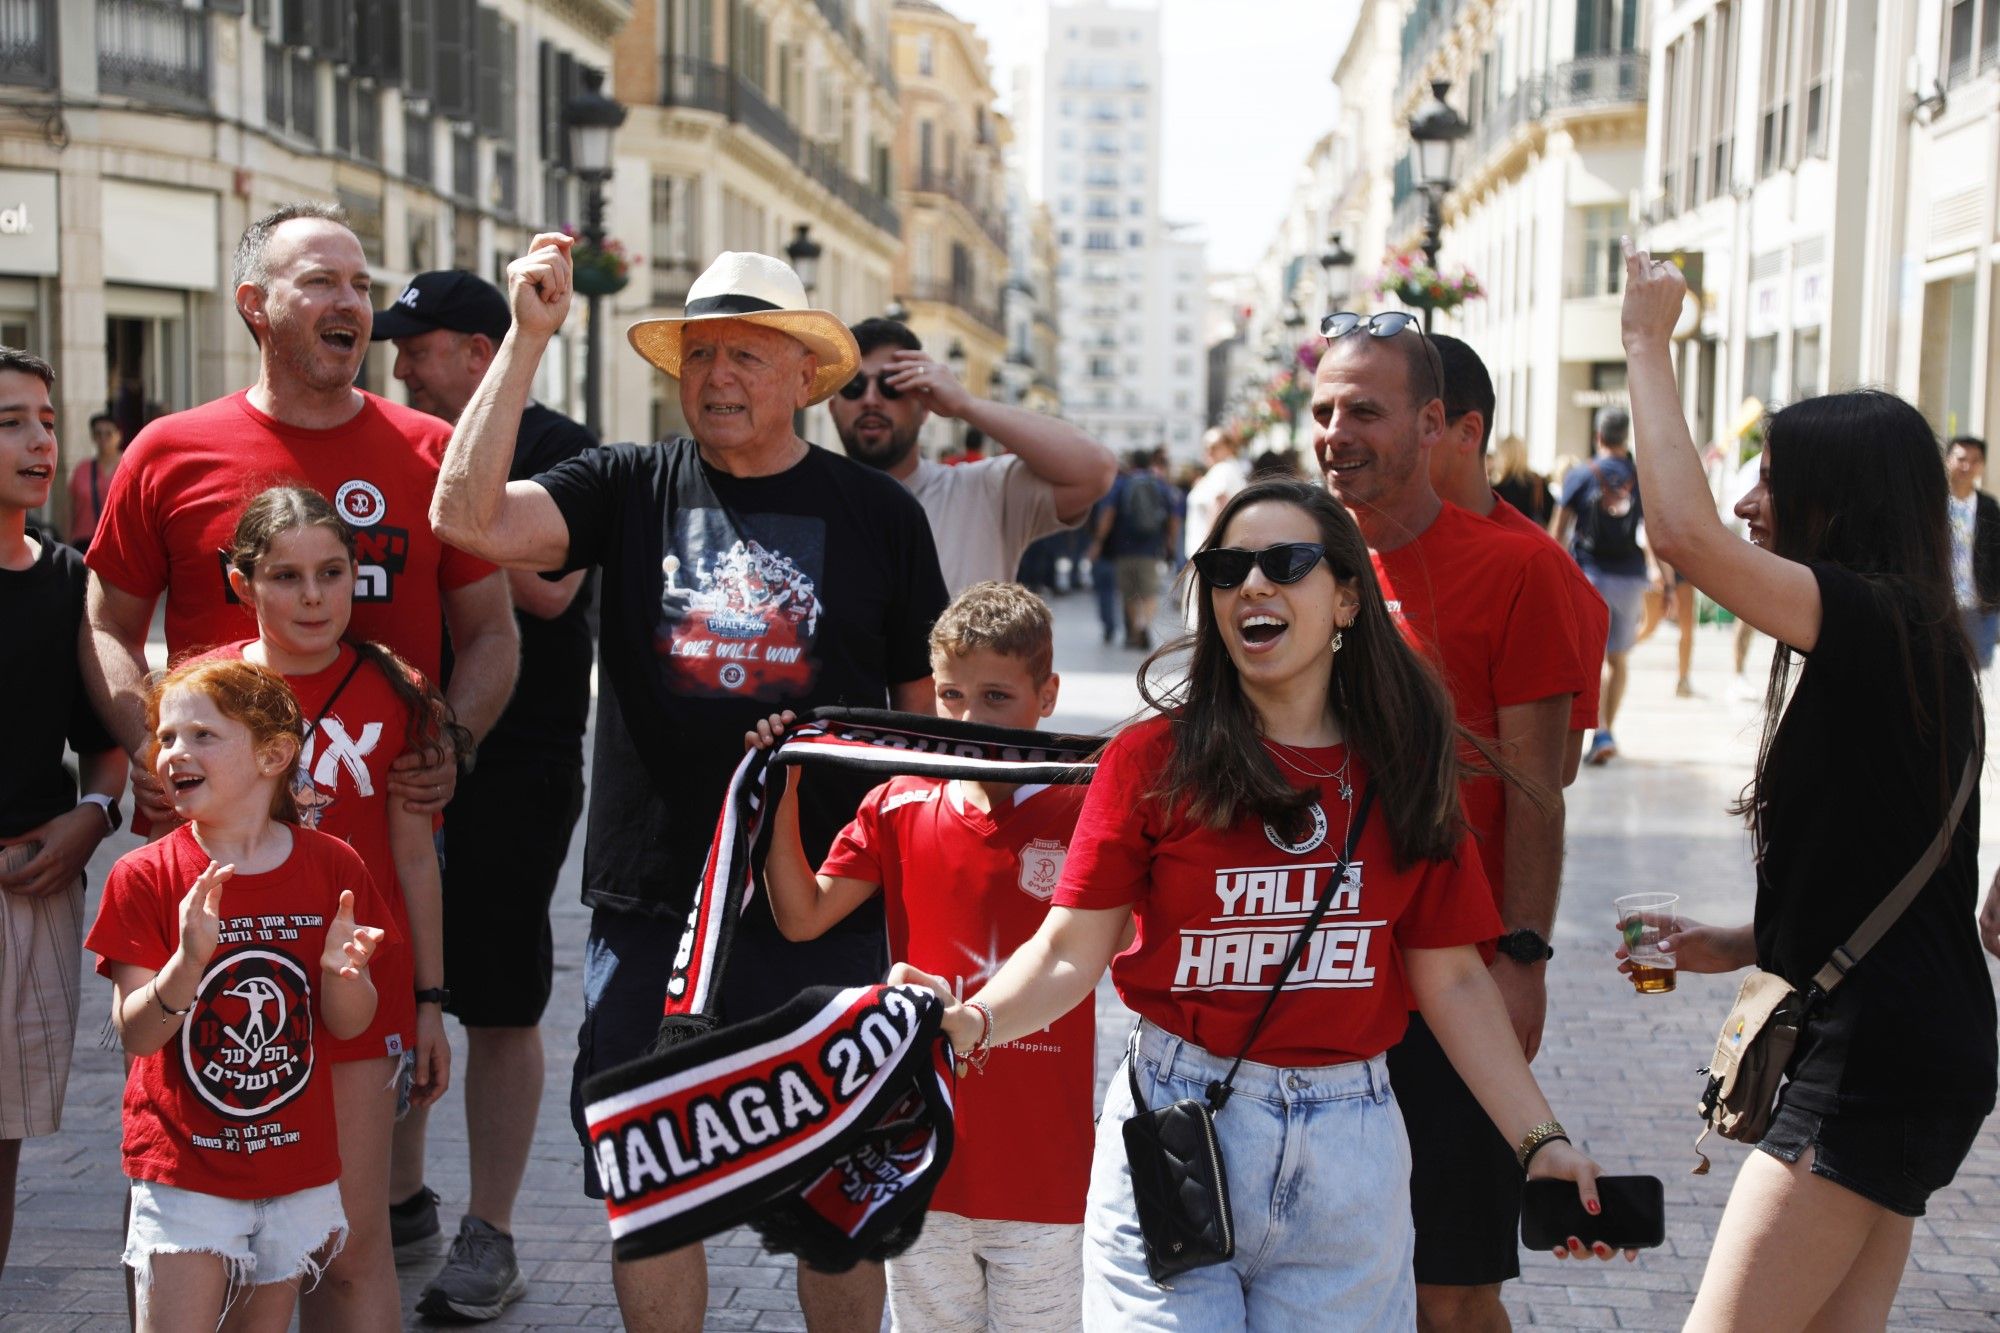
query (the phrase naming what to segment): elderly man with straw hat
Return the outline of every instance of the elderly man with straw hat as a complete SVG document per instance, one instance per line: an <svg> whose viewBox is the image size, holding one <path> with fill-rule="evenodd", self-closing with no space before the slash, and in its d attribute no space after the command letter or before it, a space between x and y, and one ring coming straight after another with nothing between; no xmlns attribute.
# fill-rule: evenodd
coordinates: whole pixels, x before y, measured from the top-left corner
<svg viewBox="0 0 2000 1333"><path fill-rule="evenodd" d="M948 600L922 508L897 481L799 438L793 414L832 395L859 364L855 341L839 318L808 306L801 281L786 263L763 254L723 253L691 287L683 317L640 321L627 334L638 355L676 380L692 437L590 450L527 482L507 480L515 434L541 354L571 305L570 238L544 233L508 271L513 324L457 424L432 502L432 523L444 541L508 567L552 573L602 567L599 706L584 858L584 899L593 907L572 1107L583 1135L577 1092L586 1076L641 1055L656 1032L688 908L745 733L774 711L838 703L932 711L927 631ZM761 901L741 925L723 993L731 1022L774 1008L804 985L876 982L887 967L879 911L807 945L783 942ZM617 1297L629 1328L698 1329L706 1303L705 1256L694 1248L613 1266ZM879 1264L836 1277L800 1270L799 1300L812 1330L878 1329L884 1292ZM806 838L822 854L864 794L816 778L801 791ZM585 1143L587 1189L599 1191Z"/></svg>

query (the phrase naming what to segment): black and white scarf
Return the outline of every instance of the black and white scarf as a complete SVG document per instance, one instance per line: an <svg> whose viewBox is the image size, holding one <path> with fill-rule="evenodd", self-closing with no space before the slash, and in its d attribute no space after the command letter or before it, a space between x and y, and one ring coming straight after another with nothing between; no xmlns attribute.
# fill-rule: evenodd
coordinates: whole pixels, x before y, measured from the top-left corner
<svg viewBox="0 0 2000 1333"><path fill-rule="evenodd" d="M605 1194L616 1258L630 1261L690 1244L735 1225L750 1224L773 1251L798 1255L820 1270L836 1272L901 1253L919 1234L925 1209L954 1146L952 1051L940 1028L944 1004L922 987L810 988L776 1011L696 1037L586 1080L583 1091L593 1161Z"/></svg>
<svg viewBox="0 0 2000 1333"><path fill-rule="evenodd" d="M674 964L656 1051L717 1026L722 976L739 922L755 892L765 850L766 816L782 794L788 766L818 765L873 774L884 780L906 774L1012 783L1088 783L1103 739L1011 729L875 709L824 708L813 711L769 750L749 750L733 775Z"/></svg>

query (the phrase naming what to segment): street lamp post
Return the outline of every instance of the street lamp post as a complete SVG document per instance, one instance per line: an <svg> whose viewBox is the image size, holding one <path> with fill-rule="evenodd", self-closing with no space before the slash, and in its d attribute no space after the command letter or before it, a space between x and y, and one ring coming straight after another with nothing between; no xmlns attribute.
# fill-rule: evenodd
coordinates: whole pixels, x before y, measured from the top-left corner
<svg viewBox="0 0 2000 1333"><path fill-rule="evenodd" d="M910 317L910 312L900 296L892 296L892 300L883 312L883 317L894 322L907 324Z"/></svg>
<svg viewBox="0 0 2000 1333"><path fill-rule="evenodd" d="M582 239L589 248L601 250L606 238L604 223L604 191L613 169L612 144L615 133L627 117L626 107L601 93L603 72L586 68L582 73L583 90L565 104L563 117L569 144L571 168L585 184L586 208ZM587 324L585 343L585 424L592 433L602 438L601 413L599 329L602 294L594 289L586 294Z"/></svg>
<svg viewBox="0 0 2000 1333"><path fill-rule="evenodd" d="M795 228L794 238L784 247L788 260L799 277L807 298L808 305L812 304L816 287L817 267L823 251L822 246L811 238L809 223L798 223ZM805 414L803 408L794 412L794 431L803 438Z"/></svg>
<svg viewBox="0 0 2000 1333"><path fill-rule="evenodd" d="M1426 204L1423 249L1427 262L1435 273L1441 241L1441 202L1455 185L1455 157L1457 144L1469 134L1470 124L1445 100L1451 85L1449 80L1434 80L1432 84L1433 100L1418 111L1409 122L1408 132L1416 153L1416 186L1424 193ZM1424 309L1424 330L1430 332L1434 310L1428 304Z"/></svg>
<svg viewBox="0 0 2000 1333"><path fill-rule="evenodd" d="M1327 247L1319 254L1319 263L1323 271L1324 285L1328 313L1333 313L1348 296L1348 284L1344 281L1339 289L1335 287L1335 272L1347 277L1355 261L1355 255L1345 246L1343 234L1337 229L1329 234Z"/></svg>
<svg viewBox="0 0 2000 1333"><path fill-rule="evenodd" d="M965 378L967 366L967 351L962 341L954 336L946 355L946 361L953 376L962 383ZM953 432L954 438L954 452L964 453L967 426L962 420L954 422Z"/></svg>
<svg viewBox="0 0 2000 1333"><path fill-rule="evenodd" d="M1282 353L1282 372L1285 377L1281 400L1287 413L1286 428L1288 447L1297 448L1299 421L1310 390L1301 384L1303 376L1300 355L1301 343L1308 319L1296 299L1288 299L1281 320L1287 334Z"/></svg>

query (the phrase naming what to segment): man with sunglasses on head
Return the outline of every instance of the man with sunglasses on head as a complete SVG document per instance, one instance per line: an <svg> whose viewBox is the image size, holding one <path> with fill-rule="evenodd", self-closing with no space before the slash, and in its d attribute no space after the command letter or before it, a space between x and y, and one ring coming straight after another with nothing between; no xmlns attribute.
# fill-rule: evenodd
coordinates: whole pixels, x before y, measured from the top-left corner
<svg viewBox="0 0 2000 1333"><path fill-rule="evenodd" d="M1560 878L1563 820L1560 791L1572 699L1587 683L1560 553L1439 498L1429 468L1448 428L1443 364L1413 317L1396 311L1371 317L1342 312L1327 316L1320 329L1329 341L1313 380L1314 449L1329 488L1352 513L1367 540L1383 594L1405 635L1439 667L1465 727L1495 742L1502 760L1537 789L1484 777L1465 783L1465 806L1505 929L1490 963L1526 1057L1537 1053L1546 1006L1545 970ZM1493 1128L1420 1017L1414 1014L1405 1040L1389 1052L1389 1069L1410 1135L1420 1329L1473 1333L1510 1328L1500 1285L1517 1275L1521 1174L1511 1148Z"/></svg>
<svg viewBox="0 0 2000 1333"><path fill-rule="evenodd" d="M1014 581L1025 548L1040 537L1077 526L1117 477L1117 459L1110 449L1060 419L974 397L950 370L927 357L916 334L900 321L872 317L850 327L861 354L860 369L827 404L847 456L896 478L916 497L928 516L949 594L954 596L978 581ZM932 413L965 422L1006 452L950 466L920 457L917 446L922 426Z"/></svg>

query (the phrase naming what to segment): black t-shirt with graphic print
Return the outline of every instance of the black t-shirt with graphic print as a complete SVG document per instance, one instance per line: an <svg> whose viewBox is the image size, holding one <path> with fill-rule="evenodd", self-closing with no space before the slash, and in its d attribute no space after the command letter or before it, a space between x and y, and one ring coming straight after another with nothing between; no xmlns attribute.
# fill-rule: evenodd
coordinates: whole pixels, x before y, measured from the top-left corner
<svg viewBox="0 0 2000 1333"><path fill-rule="evenodd" d="M835 705L886 707L891 686L929 676L928 632L948 601L928 523L917 501L896 480L817 447L783 474L736 478L706 466L692 440L682 437L654 446L618 445L587 451L536 477L564 514L571 542L565 569L601 566L599 649L600 690L584 864L584 902L653 916L685 914L698 881L731 775L743 754L743 734L773 711ZM853 814L870 783L848 790L817 775L801 787L801 828L815 863Z"/></svg>

